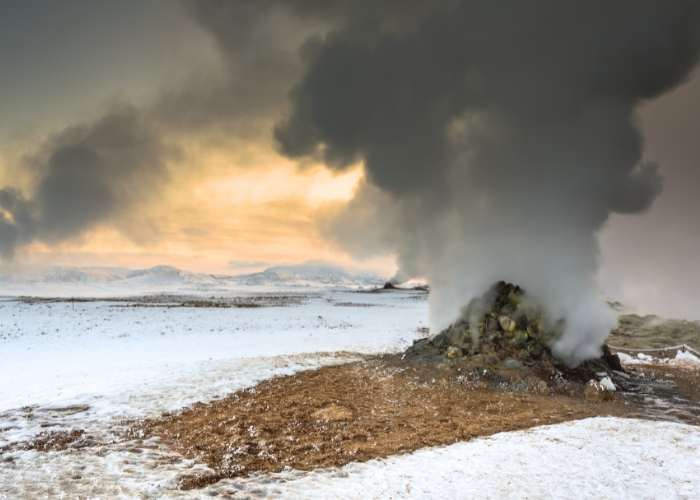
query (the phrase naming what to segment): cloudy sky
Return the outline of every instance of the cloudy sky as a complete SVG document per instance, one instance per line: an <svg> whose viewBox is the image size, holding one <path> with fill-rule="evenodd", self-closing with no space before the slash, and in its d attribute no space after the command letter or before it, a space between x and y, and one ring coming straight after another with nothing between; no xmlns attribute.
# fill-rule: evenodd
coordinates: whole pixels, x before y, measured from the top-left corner
<svg viewBox="0 0 700 500"><path fill-rule="evenodd" d="M317 235L314 221L316 212L329 202L348 199L361 176L360 168L337 175L316 164L297 169L297 164L275 153L271 133L273 121L284 110L247 100L268 99L278 106L285 97L288 82L254 82L261 89L259 98L253 95L257 89L236 89L230 59L209 27L198 21L194 6L172 0L138 1L77 0L66 3L33 0L2 2L0 68L3 84L0 96L1 179L4 185L22 189L25 195L37 191L50 151L72 127L92 127L111 114L130 114L120 108L133 106L140 118L121 117L129 130L148 120L167 152L144 152L149 159L131 158L137 170L156 170L150 174L133 173L133 179L122 179L122 166L107 182L120 185L117 208L99 207L100 195L76 207L75 211L96 215L61 231L39 230L42 235L16 247L12 265L31 262L143 266L166 262L192 269L227 272L230 266L257 267L266 262L295 262L310 259L348 260L343 253ZM46 223L54 227L67 224L79 214L66 214ZM77 195L60 183L53 188L56 197ZM56 199L54 211L72 200ZM97 186L84 186L85 191L97 190ZM386 258L377 265L387 266Z"/></svg>
<svg viewBox="0 0 700 500"><path fill-rule="evenodd" d="M427 13L430 3L413 0L398 8L394 1L363 2L168 0L70 0L6 0L0 6L0 196L0 249L5 267L45 264L144 266L162 264L209 272L241 272L270 263L325 259L394 272L398 253L401 267L413 266L408 251L383 244L388 226L361 225L365 237L357 237L342 217L363 220L345 204L373 203L373 188L408 210L406 197L431 184L420 206L435 198L442 170L453 172L454 155L443 152L436 126L457 135L461 116L439 111L439 99L415 99L408 94L425 90L473 117L501 111L492 101L500 100L510 127L530 110L508 102L512 86L484 92L488 75L513 74L526 81L531 73L515 63L501 67L477 56L482 74L467 66L459 76L476 90L467 95L420 75L427 73L453 79L454 60L429 58L399 76L419 83L404 88L408 112L394 112L382 103L395 94L372 91L373 105L385 118L358 132L347 124L369 104L353 100L352 92L366 85L393 81L376 62L400 60L403 54L423 54L433 50L430 22L439 23L440 12ZM643 135L641 160L658 162L663 190L656 172L647 189L649 201L610 201L611 209L590 225L600 242L598 282L606 295L654 313L700 318L700 140L700 79L695 78L693 43L683 39L662 84L641 88L604 83L631 96L625 102ZM341 52L353 43L375 57L365 64ZM307 114L315 102L324 103L332 118ZM511 53L495 43L488 49L493 56L507 59ZM411 50L394 50L384 40L393 36ZM650 16L674 22L676 10ZM653 60L656 48L652 37L644 48ZM492 13L475 10L470 18L490 19ZM398 176L387 164L399 164L408 174ZM553 15L542 0L540 19ZM570 96L546 106L567 106ZM654 73L628 72L653 81ZM678 13L695 3L678 1ZM539 68L537 55L526 66ZM454 39L480 47L473 39ZM543 58L545 71L554 59ZM403 135L391 138L398 127Z"/></svg>

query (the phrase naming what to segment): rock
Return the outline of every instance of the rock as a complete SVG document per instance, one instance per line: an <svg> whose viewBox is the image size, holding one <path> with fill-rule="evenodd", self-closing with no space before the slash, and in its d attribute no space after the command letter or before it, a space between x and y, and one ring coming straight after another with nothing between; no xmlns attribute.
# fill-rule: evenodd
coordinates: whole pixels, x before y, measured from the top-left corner
<svg viewBox="0 0 700 500"><path fill-rule="evenodd" d="M459 318L453 325L453 327L459 330L462 330L469 329L469 325L468 321L464 318Z"/></svg>
<svg viewBox="0 0 700 500"><path fill-rule="evenodd" d="M538 339L539 337L539 331L536 324L533 323L528 325L525 330L531 338Z"/></svg>
<svg viewBox="0 0 700 500"><path fill-rule="evenodd" d="M446 330L439 334L434 337L429 343L434 347L440 349L447 347L450 343L448 336L448 331Z"/></svg>
<svg viewBox="0 0 700 500"><path fill-rule="evenodd" d="M434 338L431 342L433 346L439 349L443 349L448 347L452 345L459 344L462 340L465 334L465 331L456 327L452 326L442 332Z"/></svg>
<svg viewBox="0 0 700 500"><path fill-rule="evenodd" d="M549 330L543 330L539 319L541 314L532 301L522 301L525 291L511 284L500 282L495 284L481 297L473 298L468 305L462 308L460 315L453 324L431 339L427 347L437 348L443 356L454 357L458 355L454 349L449 355L446 350L452 346L461 348L462 355L494 355L500 360L511 358L520 359L529 365L534 361L541 364L548 364L552 358L547 342L551 336Z"/></svg>
<svg viewBox="0 0 700 500"><path fill-rule="evenodd" d="M502 335L500 331L489 331L484 338L484 340L487 344L492 346L500 341L502 337Z"/></svg>
<svg viewBox="0 0 700 500"><path fill-rule="evenodd" d="M590 380L586 386L585 385L584 394L586 401L595 403L599 402L608 401L614 399L614 393L606 388L601 384L594 380Z"/></svg>
<svg viewBox="0 0 700 500"><path fill-rule="evenodd" d="M508 359L510 360L506 360L503 364L504 367L510 369L518 369L522 368L522 364L518 361L513 359Z"/></svg>
<svg viewBox="0 0 700 500"><path fill-rule="evenodd" d="M591 402L600 402L604 401L605 397L605 389L596 381L590 380L588 384L586 385L584 390L584 394L586 401Z"/></svg>
<svg viewBox="0 0 700 500"><path fill-rule="evenodd" d="M487 332L498 331L498 321L494 318L489 316L486 322L486 330Z"/></svg>
<svg viewBox="0 0 700 500"><path fill-rule="evenodd" d="M507 332L513 332L517 326L515 321L514 321L510 318L508 316L502 315L498 317L498 319L499 323L504 331Z"/></svg>
<svg viewBox="0 0 700 500"><path fill-rule="evenodd" d="M537 391L539 395L546 396L551 394L551 390L548 386L546 382L544 380L540 380L537 385Z"/></svg>
<svg viewBox="0 0 700 500"><path fill-rule="evenodd" d="M349 420L353 418L353 414L351 410L347 408L338 405L333 404L316 411L312 415L312 417L318 420L325 420L334 421L345 420Z"/></svg>
<svg viewBox="0 0 700 500"><path fill-rule="evenodd" d="M469 357L469 362L476 365L494 365L498 362L498 358L492 355L477 354Z"/></svg>
<svg viewBox="0 0 700 500"><path fill-rule="evenodd" d="M515 287L507 296L510 303L512 304L516 304L520 303L521 298L522 294L520 289L519 287Z"/></svg>
<svg viewBox="0 0 700 500"><path fill-rule="evenodd" d="M507 283L500 281L502 282L498 282L495 286L499 288L497 288L499 294L502 295L506 296L515 288L513 284L505 284ZM503 283L502 285L500 284Z"/></svg>
<svg viewBox="0 0 700 500"><path fill-rule="evenodd" d="M458 358L462 356L462 349L456 346L451 346L447 348L447 357L453 359L454 359Z"/></svg>
<svg viewBox="0 0 700 500"><path fill-rule="evenodd" d="M515 314L516 310L516 307L509 303L507 303L507 304L500 308L500 315L504 316L508 316L509 318L514 319L511 317Z"/></svg>
<svg viewBox="0 0 700 500"><path fill-rule="evenodd" d="M621 363L619 356L617 354L613 354L607 344L603 344L602 349L603 354L602 357L603 359L608 365L611 369L620 372L624 372Z"/></svg>
<svg viewBox="0 0 700 500"><path fill-rule="evenodd" d="M518 331L518 332L514 338L513 342L516 344L523 344L527 342L528 338L528 336L526 332L522 331Z"/></svg>
<svg viewBox="0 0 700 500"><path fill-rule="evenodd" d="M602 378L600 382L601 386L603 386L606 390L611 391L616 391L616 388L610 377L606 376L607 377Z"/></svg>
<svg viewBox="0 0 700 500"><path fill-rule="evenodd" d="M493 365L497 364L499 360L496 356L492 355L486 355L484 358L484 362L489 365Z"/></svg>
<svg viewBox="0 0 700 500"><path fill-rule="evenodd" d="M526 331L528 327L528 320L526 315L525 314L521 314L515 320L516 324L516 328L520 330Z"/></svg>

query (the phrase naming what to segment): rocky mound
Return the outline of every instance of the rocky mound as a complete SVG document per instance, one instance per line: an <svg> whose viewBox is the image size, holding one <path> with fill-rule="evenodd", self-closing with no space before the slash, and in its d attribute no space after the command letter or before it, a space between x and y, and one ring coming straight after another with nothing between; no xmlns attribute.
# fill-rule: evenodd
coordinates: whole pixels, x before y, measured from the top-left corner
<svg viewBox="0 0 700 500"><path fill-rule="evenodd" d="M568 367L553 355L550 346L557 337L562 324L547 325L536 302L529 297L520 287L502 281L495 284L481 297L473 300L463 309L460 317L450 326L431 339L421 339L399 357L399 364L414 366L434 366L437 371L443 370L452 365L457 365L463 377L470 373L482 380L512 391L518 387L583 395L585 383L609 377L617 385L624 385L625 379L619 358L604 345L602 358L586 361L574 369Z"/></svg>
<svg viewBox="0 0 700 500"><path fill-rule="evenodd" d="M448 357L475 356L506 358L514 357L526 362L541 360L548 361L553 359L548 344L554 336L553 332L544 330L540 312L536 305L528 300L522 288L503 282L497 282L481 298L472 300L462 311L461 317L452 325L431 340L431 345L446 352Z"/></svg>

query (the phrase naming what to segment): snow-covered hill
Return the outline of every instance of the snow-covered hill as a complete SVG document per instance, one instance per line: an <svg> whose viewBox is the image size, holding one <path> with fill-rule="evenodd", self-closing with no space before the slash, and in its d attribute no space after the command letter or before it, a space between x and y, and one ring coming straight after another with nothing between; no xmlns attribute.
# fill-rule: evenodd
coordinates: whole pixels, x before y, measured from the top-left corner
<svg viewBox="0 0 700 500"><path fill-rule="evenodd" d="M83 268L56 266L49 269L44 275L35 280L47 283L109 283L126 279L130 269L122 268L96 267L87 267Z"/></svg>
<svg viewBox="0 0 700 500"><path fill-rule="evenodd" d="M99 284L110 283L126 279L130 270L125 268L109 267L76 267L54 266L43 272L30 271L0 275L0 283L7 284L51 284L82 283Z"/></svg>
<svg viewBox="0 0 700 500"><path fill-rule="evenodd" d="M328 285L353 286L379 286L384 284L386 279L374 272L354 270L331 264L310 264L288 265L271 267L261 272L234 276L234 281L240 284L255 285Z"/></svg>
<svg viewBox="0 0 700 500"><path fill-rule="evenodd" d="M215 280L212 276L205 274L199 274L181 270L171 266L157 266L147 269L133 270L117 267L82 267L54 266L42 273L33 272L8 274L0 276L0 283L16 284L106 284L124 282L136 285L142 284L147 285L163 285L187 283L199 283Z"/></svg>
<svg viewBox="0 0 700 500"><path fill-rule="evenodd" d="M251 286L350 286L380 286L386 281L383 277L373 272L347 269L333 264L304 263L297 265L276 266L257 273L234 276L215 276L208 274L190 272L166 265L134 270L118 267L82 267L54 266L48 269L18 272L0 275L0 295L8 296L25 295L48 296L116 296L146 293L168 293L173 292L208 293L214 290L224 291Z"/></svg>
<svg viewBox="0 0 700 500"><path fill-rule="evenodd" d="M163 265L146 269L130 271L125 280L134 285L142 285L197 284L216 283L217 279L210 275L201 273L194 273L176 268L171 266Z"/></svg>

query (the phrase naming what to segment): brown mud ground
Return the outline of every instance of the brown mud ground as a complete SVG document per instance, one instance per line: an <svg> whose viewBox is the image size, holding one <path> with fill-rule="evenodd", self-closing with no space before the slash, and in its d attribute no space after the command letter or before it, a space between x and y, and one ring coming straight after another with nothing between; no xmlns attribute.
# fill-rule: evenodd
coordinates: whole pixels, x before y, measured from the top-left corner
<svg viewBox="0 0 700 500"><path fill-rule="evenodd" d="M653 315L641 317L635 314L619 315L617 328L613 330L607 341L610 345L622 349L657 349L659 352L646 352L645 354L661 357L667 357L664 351L668 347L686 344L695 349L700 351L700 322L682 320L666 319ZM675 355L676 350L672 350L671 356Z"/></svg>
<svg viewBox="0 0 700 500"><path fill-rule="evenodd" d="M283 294L271 293L263 293L251 295L217 297L213 296L209 298L202 297L195 295L169 294L163 294L117 297L35 297L31 296L11 297L0 297L0 301L18 301L30 305L49 305L55 303L111 303L116 307L202 308L248 308L271 307L284 307L301 305L313 298L319 298L320 294L308 293L292 293Z"/></svg>
<svg viewBox="0 0 700 500"><path fill-rule="evenodd" d="M74 415L89 410L88 406L82 405L78 406L58 407L40 411L42 415L37 415L38 406L27 406L20 408L19 415L24 419L40 422L39 426L49 429L41 432L28 441L13 442L4 446L0 446L0 463L5 453L20 450L53 451L62 451L68 449L77 449L92 446L95 442L87 435L83 429L73 428L58 430L50 430L54 425L53 419ZM6 412L0 414L0 419L6 418L10 415ZM0 428L0 437L6 428Z"/></svg>
<svg viewBox="0 0 700 500"><path fill-rule="evenodd" d="M464 363L447 363L438 367L408 366L385 358L368 362L328 367L264 381L257 386L207 404L196 404L177 414L133 423L129 436L140 439L159 436L164 444L187 457L207 464L215 473L185 478L180 486L184 489L199 488L226 478L281 471L287 467L307 471L409 452L428 446L447 445L481 436L602 415L621 416L634 409L618 398L611 402L586 403L580 386L538 376L524 367L500 370L483 367L471 367Z"/></svg>

